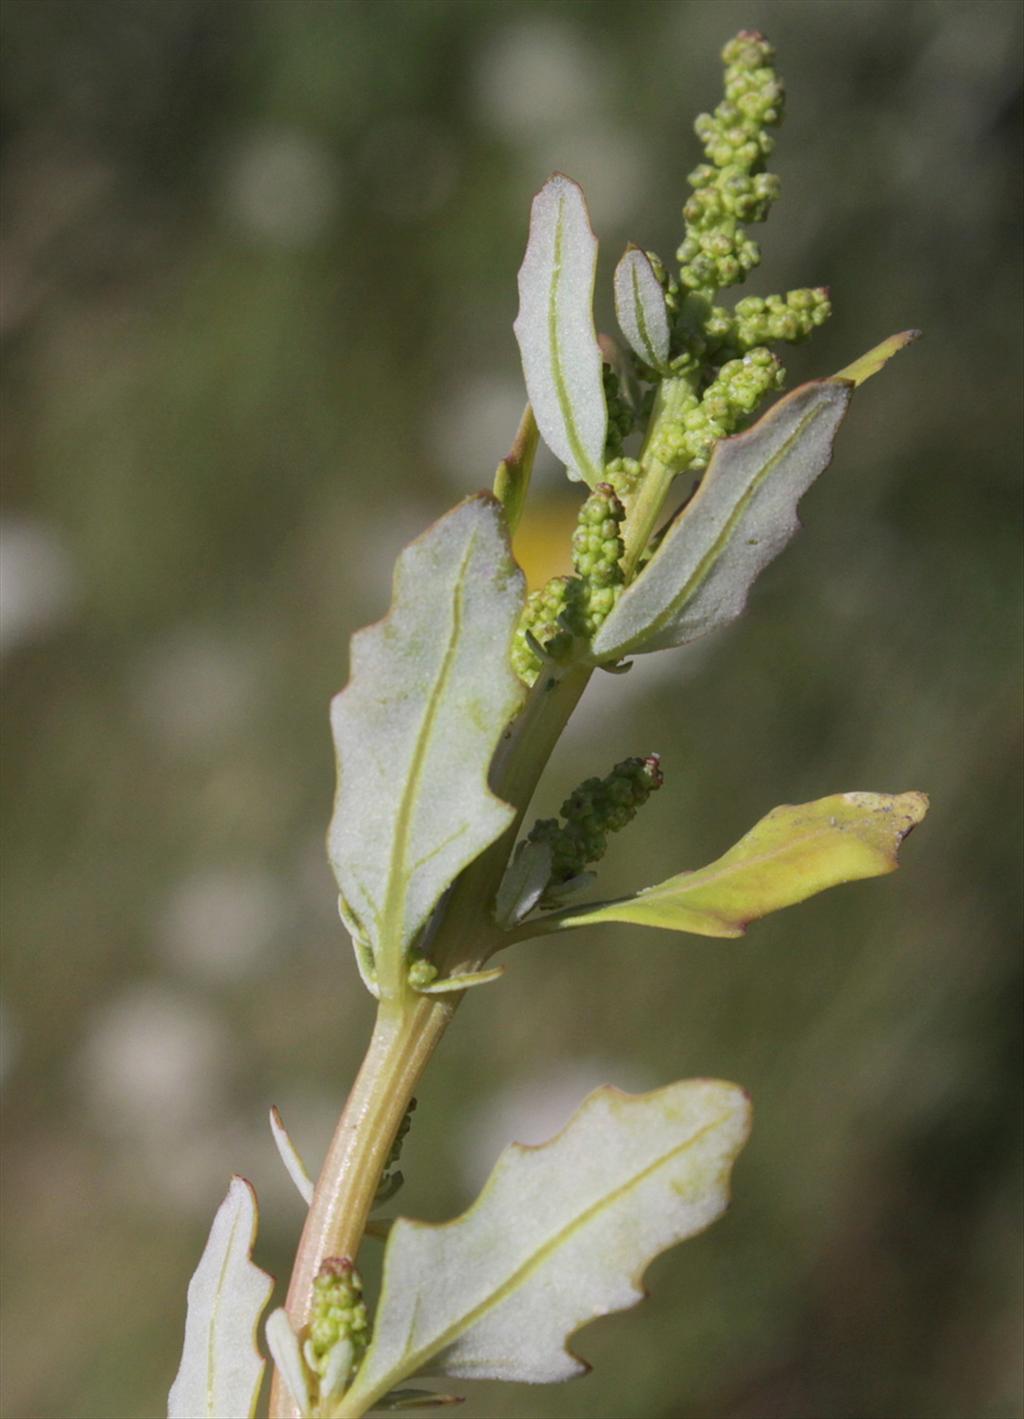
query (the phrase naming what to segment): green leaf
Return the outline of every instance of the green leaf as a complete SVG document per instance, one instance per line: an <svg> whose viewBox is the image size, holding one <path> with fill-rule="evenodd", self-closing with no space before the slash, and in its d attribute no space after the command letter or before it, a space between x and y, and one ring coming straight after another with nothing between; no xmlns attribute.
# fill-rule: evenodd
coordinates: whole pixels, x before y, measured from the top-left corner
<svg viewBox="0 0 1024 1419"><path fill-rule="evenodd" d="M311 1409L310 1375L302 1355L298 1337L292 1328L286 1311L279 1307L268 1317L265 1327L265 1337L275 1365L293 1402L303 1419L307 1419Z"/></svg>
<svg viewBox="0 0 1024 1419"><path fill-rule="evenodd" d="M595 486L602 476L607 420L602 378L602 357L595 330L592 307L598 243L592 231L582 189L570 179L555 173L533 200L528 244L519 275L520 308L514 327L520 349L527 391L541 435L555 454L566 464L571 476Z"/></svg>
<svg viewBox="0 0 1024 1419"><path fill-rule="evenodd" d="M925 816L929 799L918 791L892 795L850 791L802 805L784 805L774 809L724 855L705 868L679 874L632 897L594 907L559 914L557 926L567 928L610 922L625 922L715 937L739 937L752 921L842 883L885 874L897 869L900 843Z"/></svg>
<svg viewBox="0 0 1024 1419"><path fill-rule="evenodd" d="M302 1158L291 1139L283 1122L280 1112L276 1106L272 1106L269 1112L270 1125L273 1138L282 1162L296 1188L307 1207L311 1205L315 1188L314 1183L307 1171Z"/></svg>
<svg viewBox="0 0 1024 1419"><path fill-rule="evenodd" d="M497 893L494 912L496 924L503 929L508 929L522 921L539 902L551 877L552 853L549 843L524 840L518 844L509 863Z"/></svg>
<svg viewBox="0 0 1024 1419"><path fill-rule="evenodd" d="M646 253L632 245L621 258L614 275L614 292L616 313L619 325L633 350L645 364L662 373L666 373L670 349L670 329L664 293Z"/></svg>
<svg viewBox="0 0 1024 1419"><path fill-rule="evenodd" d="M168 1397L168 1419L252 1419L258 1399L265 1363L255 1344L256 1327L273 1290L274 1280L250 1261L256 1235L258 1216L255 1194L249 1182L235 1175L231 1180L227 1194L215 1216L204 1251L189 1285L184 1344L179 1368Z"/></svg>
<svg viewBox="0 0 1024 1419"><path fill-rule="evenodd" d="M795 508L801 496L830 462L834 437L849 405L853 386L847 381L828 380L805 384L780 401L750 430L718 442L698 491L669 530L648 566L624 592L594 638L593 657L599 661L686 644L734 619L744 610L752 582L785 546L799 526Z"/></svg>
<svg viewBox="0 0 1024 1419"><path fill-rule="evenodd" d="M528 403L523 414L512 446L496 470L493 489L495 497L503 504L510 537L516 532L524 509L531 479L534 460L540 434L531 407Z"/></svg>
<svg viewBox="0 0 1024 1419"><path fill-rule="evenodd" d="M396 566L392 606L387 618L353 637L350 683L332 704L332 724L338 760L338 787L328 841L329 856L341 890L345 918L373 953L380 995L393 996L404 989L404 953L451 881L507 828L515 812L491 792L486 779L495 748L526 693L510 666L509 647L524 598L523 579L511 556L501 506L488 494L479 494L456 507L401 553Z"/></svg>
<svg viewBox="0 0 1024 1419"><path fill-rule="evenodd" d="M894 355L919 338L922 333L918 330L912 329L892 335L838 373L834 378L850 380L855 386L859 386L881 370Z"/></svg>
<svg viewBox="0 0 1024 1419"><path fill-rule="evenodd" d="M586 1364L565 1349L568 1338L587 1322L640 1301L642 1273L654 1256L708 1227L727 1206L729 1171L749 1132L749 1100L738 1086L713 1080L692 1080L636 1097L606 1086L589 1096L559 1136L537 1149L512 1144L501 1156L477 1203L461 1217L440 1227L399 1218L392 1230L385 1256L383 1289L371 1344L352 1387L338 1409L338 1419L361 1414L398 1381L424 1368L459 1377L554 1383L585 1372Z"/></svg>

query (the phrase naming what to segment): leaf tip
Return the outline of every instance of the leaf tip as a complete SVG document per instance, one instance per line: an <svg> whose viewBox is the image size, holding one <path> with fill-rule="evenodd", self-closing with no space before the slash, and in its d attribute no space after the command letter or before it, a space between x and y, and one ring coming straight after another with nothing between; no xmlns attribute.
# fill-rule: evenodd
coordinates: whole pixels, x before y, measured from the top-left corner
<svg viewBox="0 0 1024 1419"><path fill-rule="evenodd" d="M836 374L835 379L851 383L856 388L880 371L892 357L922 336L922 331L918 329L909 329L892 335Z"/></svg>

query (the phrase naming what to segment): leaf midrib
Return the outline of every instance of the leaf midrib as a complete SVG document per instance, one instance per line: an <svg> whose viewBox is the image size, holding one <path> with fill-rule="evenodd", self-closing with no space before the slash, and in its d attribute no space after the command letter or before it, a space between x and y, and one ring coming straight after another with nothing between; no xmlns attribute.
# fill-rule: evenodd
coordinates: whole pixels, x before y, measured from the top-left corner
<svg viewBox="0 0 1024 1419"><path fill-rule="evenodd" d="M541 1268L553 1253L568 1243L574 1234L588 1225L601 1212L612 1207L656 1172L695 1145L708 1133L728 1121L729 1113L723 1112L680 1143L659 1156L612 1191L604 1195L535 1249L512 1273L506 1281L475 1307L466 1312L430 1342L414 1352L404 1350L399 1364L392 1366L387 1375L374 1383L370 1403L396 1379L415 1373L528 1281L532 1274Z"/></svg>
<svg viewBox="0 0 1024 1419"><path fill-rule="evenodd" d="M737 500L726 522L683 586L668 602L664 609L647 622L641 630L630 635L621 648L625 651L640 635L646 639L661 630L692 601L731 540L736 528L754 495L810 424L824 412L827 406L820 402L807 412L790 435L747 484L743 493ZM666 555L679 537L684 536L687 524L700 509L699 496L711 486L709 474L687 511L687 516L680 520L675 536L666 539L655 558ZM624 596L620 604L625 609L626 601ZM653 560L648 572L655 568Z"/></svg>
<svg viewBox="0 0 1024 1419"><path fill-rule="evenodd" d="M584 473L591 484L597 481L597 473L579 435L571 399L565 381L561 357L558 322L559 298L563 272L564 223L565 197L560 194L555 226L551 286L548 308L548 328L552 377L571 452L580 471Z"/></svg>
<svg viewBox="0 0 1024 1419"><path fill-rule="evenodd" d="M442 700L450 679L463 624L464 585L466 570L479 534L475 530L468 539L453 584L448 639L440 666L430 691L417 734L410 768L399 801L384 906L380 921L380 960L378 964L378 977L382 979L381 965L400 954L403 944L405 904L412 870L405 867L415 805L418 797L426 760L425 748L429 743Z"/></svg>

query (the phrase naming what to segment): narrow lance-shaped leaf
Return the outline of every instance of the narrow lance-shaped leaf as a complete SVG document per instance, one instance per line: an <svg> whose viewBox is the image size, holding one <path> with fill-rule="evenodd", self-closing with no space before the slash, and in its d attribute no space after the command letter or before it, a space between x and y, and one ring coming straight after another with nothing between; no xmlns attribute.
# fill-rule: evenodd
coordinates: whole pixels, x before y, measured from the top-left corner
<svg viewBox="0 0 1024 1419"><path fill-rule="evenodd" d="M447 1225L436 1226L400 1219L393 1226L386 1253L383 1289L372 1342L353 1385L338 1410L338 1419L363 1414L390 1386L425 1367L454 1376L536 1382L562 1381L584 1372L587 1365L565 1348L570 1335L589 1321L640 1301L642 1273L655 1255L709 1226L727 1206L730 1169L749 1132L749 1101L737 1085L696 1079L636 1097L606 1086L589 1096L559 1136L539 1148L513 1145L502 1154L479 1199L467 1213Z"/></svg>
<svg viewBox="0 0 1024 1419"><path fill-rule="evenodd" d="M778 402L751 429L718 443L696 495L672 524L646 570L628 587L596 635L592 652L598 662L688 643L736 618L744 610L752 584L798 530L797 503L831 461L834 438L848 408L854 388L875 373L915 335L908 331L883 343L834 378L805 384Z"/></svg>
<svg viewBox="0 0 1024 1419"><path fill-rule="evenodd" d="M343 897L345 918L373 952L381 994L397 991L402 977L406 949L453 878L505 830L515 813L487 787L488 770L499 739L522 702L525 690L510 668L508 649L524 597L523 578L512 558L499 504L486 493L463 502L403 551L396 566L392 607L386 618L353 638L350 683L332 704L332 723L338 759L338 788L328 842L330 859Z"/></svg>
<svg viewBox="0 0 1024 1419"><path fill-rule="evenodd" d="M255 1241L258 1217L255 1195L250 1184L236 1175L215 1217L202 1257L189 1285L184 1345L181 1360L168 1400L168 1419L249 1419L255 1413L265 1364L254 1339L259 1320L273 1289L273 1279L251 1262L251 1250Z"/></svg>
<svg viewBox="0 0 1024 1419"><path fill-rule="evenodd" d="M641 249L631 246L621 258L614 275L614 290L616 314L621 329L634 352L649 366L662 373L666 372L670 349L670 329L664 293L649 259Z"/></svg>
<svg viewBox="0 0 1024 1419"><path fill-rule="evenodd" d="M552 866L552 852L549 843L524 841L518 845L506 871L497 893L494 913L496 923L505 930L523 920L537 904L549 883Z"/></svg>
<svg viewBox="0 0 1024 1419"><path fill-rule="evenodd" d="M583 192L573 180L555 173L533 200L528 244L519 275L520 308L514 327L520 349L527 391L541 435L555 454L566 464L571 476L595 486L602 476L607 419L602 377L602 359L594 325L592 308L598 244L591 228Z"/></svg>
<svg viewBox="0 0 1024 1419"><path fill-rule="evenodd" d="M722 857L700 870L681 873L632 897L601 905L559 914L557 926L568 928L611 922L625 922L715 937L739 937L750 922L837 885L895 871L900 843L925 816L929 799L918 791L895 795L850 791L802 805L785 805L775 808Z"/></svg>
<svg viewBox="0 0 1024 1419"><path fill-rule="evenodd" d="M285 1127L280 1112L276 1106L272 1106L269 1113L270 1125L274 1141L283 1164L301 1197L308 1207L312 1202L315 1188L302 1159Z"/></svg>

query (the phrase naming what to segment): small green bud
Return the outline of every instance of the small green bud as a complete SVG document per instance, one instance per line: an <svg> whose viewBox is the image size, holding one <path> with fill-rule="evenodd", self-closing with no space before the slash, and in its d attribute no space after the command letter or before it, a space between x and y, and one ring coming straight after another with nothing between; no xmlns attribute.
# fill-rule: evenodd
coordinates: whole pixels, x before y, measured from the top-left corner
<svg viewBox="0 0 1024 1419"><path fill-rule="evenodd" d="M418 953L412 953L407 970L407 978L409 986L415 990L431 984L436 979L438 972L436 965L425 957Z"/></svg>

